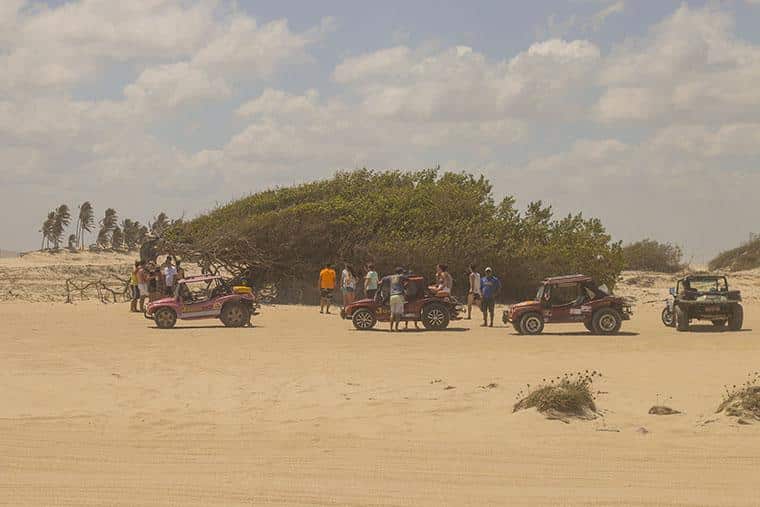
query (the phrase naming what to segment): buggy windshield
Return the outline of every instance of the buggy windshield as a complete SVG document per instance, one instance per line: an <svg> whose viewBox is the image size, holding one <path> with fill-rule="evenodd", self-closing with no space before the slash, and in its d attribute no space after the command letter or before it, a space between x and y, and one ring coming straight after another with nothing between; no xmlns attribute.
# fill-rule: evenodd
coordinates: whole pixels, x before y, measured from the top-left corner
<svg viewBox="0 0 760 507"><path fill-rule="evenodd" d="M723 292L727 291L727 281L725 277L705 277L703 278L691 278L683 281L681 287L682 291L690 290L700 292Z"/></svg>

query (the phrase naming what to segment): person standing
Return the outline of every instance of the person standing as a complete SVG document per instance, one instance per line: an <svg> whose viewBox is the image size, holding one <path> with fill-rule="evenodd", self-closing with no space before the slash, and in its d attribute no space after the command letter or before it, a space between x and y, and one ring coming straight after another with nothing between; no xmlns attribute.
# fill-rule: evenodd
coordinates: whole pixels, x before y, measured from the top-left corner
<svg viewBox="0 0 760 507"><path fill-rule="evenodd" d="M320 271L318 284L320 291L320 314L325 313L330 314L330 307L336 282L336 272L332 268L330 263L326 263L323 269Z"/></svg>
<svg viewBox="0 0 760 507"><path fill-rule="evenodd" d="M481 297L481 277L477 270L475 265L471 264L469 268L470 270L468 277L469 287L467 303L467 319L471 320L472 307L474 304L478 304Z"/></svg>
<svg viewBox="0 0 760 507"><path fill-rule="evenodd" d="M137 276L139 296L139 304L140 312L145 312L145 299L149 297L148 278L148 273L147 273L144 261L140 260L139 263L139 267L137 272Z"/></svg>
<svg viewBox="0 0 760 507"><path fill-rule="evenodd" d="M137 312L137 305L140 297L139 293L138 282L138 271L140 267L140 260L135 261L133 269L130 276L130 289L131 297L130 312Z"/></svg>
<svg viewBox="0 0 760 507"><path fill-rule="evenodd" d="M163 276L164 280L165 291L165 295L172 296L174 292L174 283L177 273L176 267L172 264L172 257L168 254L167 256L161 272Z"/></svg>
<svg viewBox="0 0 760 507"><path fill-rule="evenodd" d="M489 266L485 270L485 275L481 280L481 291L482 295L481 302L481 307L483 314L483 327L488 326L493 327L493 323L495 310L495 299L501 291L502 285L500 279L493 275L493 271ZM490 313L490 325L488 321L489 311Z"/></svg>
<svg viewBox="0 0 760 507"><path fill-rule="evenodd" d="M351 265L346 264L341 274L341 290L343 302L343 309L354 301L357 282L357 278Z"/></svg>
<svg viewBox="0 0 760 507"><path fill-rule="evenodd" d="M367 266L367 273L364 279L364 286L365 294L367 298L374 299L377 292L379 279L373 263L369 263Z"/></svg>
<svg viewBox="0 0 760 507"><path fill-rule="evenodd" d="M181 260L175 257L176 277L175 277L177 281L183 280L184 279L186 275L185 274L184 268L181 267Z"/></svg>
<svg viewBox="0 0 760 507"><path fill-rule="evenodd" d="M390 315L390 332L399 331L399 325L404 316L405 294L404 285L407 280L403 267L397 267L394 275L389 275L383 278L381 282L383 285L387 285L389 291Z"/></svg>

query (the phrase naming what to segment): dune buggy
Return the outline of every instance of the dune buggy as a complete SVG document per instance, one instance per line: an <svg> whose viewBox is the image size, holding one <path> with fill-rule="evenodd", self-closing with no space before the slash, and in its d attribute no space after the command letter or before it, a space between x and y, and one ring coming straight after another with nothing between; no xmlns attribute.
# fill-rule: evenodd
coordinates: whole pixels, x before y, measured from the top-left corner
<svg viewBox="0 0 760 507"><path fill-rule="evenodd" d="M579 274L545 279L539 288L535 299L508 306L503 315L503 323L511 323L517 333L535 335L542 333L546 323L583 323L588 331L598 334L613 334L618 333L624 320L629 320L632 314L631 306L622 298L612 295L604 285L600 286L591 277Z"/></svg>
<svg viewBox="0 0 760 507"><path fill-rule="evenodd" d="M730 330L737 331L741 329L743 324L743 310L740 291L729 289L727 277L721 275L702 274L687 276L677 281L676 287L669 290L671 296L662 312L662 321L666 326L675 327L680 331L688 331L691 320L704 320L711 321L716 328L723 328L727 325Z"/></svg>
<svg viewBox="0 0 760 507"><path fill-rule="evenodd" d="M427 330L439 330L446 329L452 320L459 320L462 307L453 296L441 297L433 295L426 286L424 277L417 275L409 275L405 284L405 300L403 320L408 321L420 321ZM342 318L351 320L355 328L359 330L367 330L373 328L378 321L385 322L390 321L390 314L389 297L386 290L381 289L374 299L364 299L356 301L344 308L341 312Z"/></svg>
<svg viewBox="0 0 760 507"><path fill-rule="evenodd" d="M164 329L174 327L177 320L193 320L219 318L226 327L242 327L250 324L251 316L256 313L257 306L252 289L246 286L234 286L229 283L219 276L197 276L184 278L178 282L173 296L157 300L148 304L145 311L145 318L155 321L157 327Z"/></svg>

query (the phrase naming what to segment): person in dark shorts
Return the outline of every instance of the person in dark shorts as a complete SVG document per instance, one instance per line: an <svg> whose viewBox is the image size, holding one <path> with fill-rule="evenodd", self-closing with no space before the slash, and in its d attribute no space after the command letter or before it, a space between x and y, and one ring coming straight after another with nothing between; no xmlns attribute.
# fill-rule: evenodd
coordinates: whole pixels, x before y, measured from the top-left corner
<svg viewBox="0 0 760 507"><path fill-rule="evenodd" d="M320 313L325 313L330 314L330 307L332 300L332 296L335 289L336 279L336 271L331 267L330 263L326 263L324 268L320 271L318 284L320 291Z"/></svg>
<svg viewBox="0 0 760 507"><path fill-rule="evenodd" d="M378 278L378 274L375 270L374 264L370 262L367 266L367 272L365 276L364 281L365 296L370 299L374 299L377 292L379 280Z"/></svg>
<svg viewBox="0 0 760 507"><path fill-rule="evenodd" d="M485 271L485 275L481 280L481 307L483 314L483 327L488 326L493 327L493 323L495 310L495 299L498 295L502 287L501 282L497 277L493 275L493 270L488 266ZM489 311L490 313L490 325L488 321Z"/></svg>

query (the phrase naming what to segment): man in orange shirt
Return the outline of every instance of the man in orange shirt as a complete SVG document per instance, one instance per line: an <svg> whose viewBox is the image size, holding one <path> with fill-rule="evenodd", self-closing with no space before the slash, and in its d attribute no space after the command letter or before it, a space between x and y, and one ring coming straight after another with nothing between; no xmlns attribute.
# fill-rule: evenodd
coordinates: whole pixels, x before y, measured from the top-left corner
<svg viewBox="0 0 760 507"><path fill-rule="evenodd" d="M324 268L320 272L319 276L320 302L320 313L325 313L325 308L327 314L330 314L330 308L332 297L336 282L336 271L331 267L330 263L326 263Z"/></svg>

